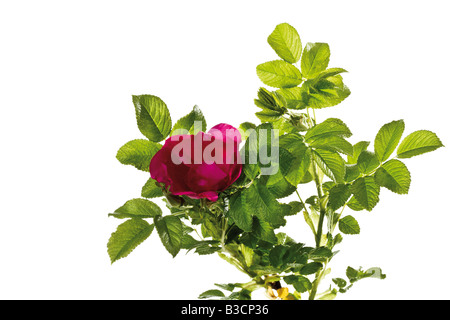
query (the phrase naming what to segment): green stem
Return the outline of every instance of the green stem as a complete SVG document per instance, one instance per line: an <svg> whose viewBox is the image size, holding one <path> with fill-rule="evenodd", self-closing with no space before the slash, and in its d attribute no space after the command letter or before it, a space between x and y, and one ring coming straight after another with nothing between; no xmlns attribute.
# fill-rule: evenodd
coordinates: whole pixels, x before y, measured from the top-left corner
<svg viewBox="0 0 450 320"><path fill-rule="evenodd" d="M323 191L322 184L319 177L317 170L316 164L313 164L313 178L316 185L317 192L319 200L320 215L315 239L316 244L316 248L320 247L323 229L323 224L326 211L323 200ZM310 300L314 300L316 295L319 284L323 276L324 271L326 266L326 262L325 261L324 268L316 273L316 276L311 289L309 297Z"/></svg>
<svg viewBox="0 0 450 320"><path fill-rule="evenodd" d="M219 252L219 257L220 257L229 263L233 265L240 271L250 276L251 278L251 275L246 271L244 267L239 260L234 257L226 248L222 248L222 250L223 251Z"/></svg>
<svg viewBox="0 0 450 320"><path fill-rule="evenodd" d="M331 234L333 233L335 228L337 224L337 223L342 215L345 208L347 204L347 201L343 206L341 211L337 217L336 216L336 221L332 221L331 228L329 231Z"/></svg>
<svg viewBox="0 0 450 320"><path fill-rule="evenodd" d="M316 277L314 281L313 280L312 288L309 295L308 299L310 300L314 300L317 293L318 287L324 275L324 273L326 269L327 263L329 261L325 261L323 269L322 269L316 273Z"/></svg>
<svg viewBox="0 0 450 320"><path fill-rule="evenodd" d="M316 235L316 247L320 247L320 244L322 236L323 225L324 219L326 212L326 207L325 209L322 199L323 201L323 189L317 172L317 168L315 164L313 164L313 176L316 186L319 202L320 213L318 225Z"/></svg>
<svg viewBox="0 0 450 320"><path fill-rule="evenodd" d="M319 220L318 224L318 228L316 236L316 247L320 247L320 244L322 236L323 223L325 214L325 210L321 210L323 209L321 207L320 212Z"/></svg>
<svg viewBox="0 0 450 320"><path fill-rule="evenodd" d="M222 247L225 246L225 238L228 222L228 218L222 218L222 228L221 243Z"/></svg>
<svg viewBox="0 0 450 320"><path fill-rule="evenodd" d="M305 202L303 201L297 189L295 191L299 199L301 204L302 204L305 211L308 212Z"/></svg>

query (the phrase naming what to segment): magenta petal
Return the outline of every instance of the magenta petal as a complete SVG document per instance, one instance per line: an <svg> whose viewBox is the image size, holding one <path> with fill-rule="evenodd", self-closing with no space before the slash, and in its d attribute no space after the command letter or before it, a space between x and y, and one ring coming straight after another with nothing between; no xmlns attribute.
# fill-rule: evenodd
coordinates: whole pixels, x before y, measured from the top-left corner
<svg viewBox="0 0 450 320"><path fill-rule="evenodd" d="M231 141L235 141L238 145L241 141L241 135L238 129L228 124L222 123L211 128L208 132L209 134L213 134L214 136L214 131L218 131L220 132L222 136L224 141L228 140L229 138Z"/></svg>
<svg viewBox="0 0 450 320"><path fill-rule="evenodd" d="M218 200L218 196L217 192L211 191L207 191L209 192L205 192L201 194L202 196L203 197L204 197L213 202L217 201Z"/></svg>
<svg viewBox="0 0 450 320"><path fill-rule="evenodd" d="M185 164L175 164L172 160L172 151L175 146L181 141L180 136L175 136L167 139L165 143L161 149L154 155L150 163L149 169L151 177L157 181L163 183L167 186L170 186L170 191L177 190L186 190L187 188L184 179L179 179L178 177L186 176L188 169Z"/></svg>
<svg viewBox="0 0 450 320"><path fill-rule="evenodd" d="M239 131L232 126L227 124L222 123L212 127L208 134L215 136L217 138L222 138L223 142L224 142L223 147L223 163L228 164L236 164L240 161L239 149L239 145L241 141L241 135Z"/></svg>
<svg viewBox="0 0 450 320"><path fill-rule="evenodd" d="M155 154L150 163L149 168L151 177L157 181L163 183L169 188L169 192L175 195L184 195L195 199L206 198L211 201L217 201L219 192L227 189L240 175L242 171L242 166L236 159L240 159L239 152L239 144L241 140L241 136L238 130L230 125L222 123L215 126L207 133L200 132L196 135L181 135L169 137L165 142L162 148ZM204 156L211 160L204 160Z"/></svg>
<svg viewBox="0 0 450 320"><path fill-rule="evenodd" d="M166 160L164 156L165 152L161 149L154 155L150 163L149 169L152 180L153 179L161 183L168 185L172 184L172 182L169 176L166 163Z"/></svg>
<svg viewBox="0 0 450 320"><path fill-rule="evenodd" d="M228 182L229 184L230 185L234 183L240 176L242 172L242 165L240 164L236 164L238 165L233 166L231 171L229 175L229 177L230 181Z"/></svg>
<svg viewBox="0 0 450 320"><path fill-rule="evenodd" d="M193 199L197 199L206 198L209 200L214 202L217 201L218 197L218 196L217 192L213 191L208 191L200 193L196 193L191 191L183 191L179 192L175 192L171 194L178 195L184 195L189 197Z"/></svg>
<svg viewBox="0 0 450 320"><path fill-rule="evenodd" d="M203 164L191 167L188 173L187 178L187 184L190 189L195 192L199 193L207 191L213 191L222 189L225 182L227 182L227 174L223 171L215 164Z"/></svg>
<svg viewBox="0 0 450 320"><path fill-rule="evenodd" d="M184 195L194 199L196 199L200 198L197 193L190 191L179 191L177 192L172 192L173 195L177 195L179 196Z"/></svg>

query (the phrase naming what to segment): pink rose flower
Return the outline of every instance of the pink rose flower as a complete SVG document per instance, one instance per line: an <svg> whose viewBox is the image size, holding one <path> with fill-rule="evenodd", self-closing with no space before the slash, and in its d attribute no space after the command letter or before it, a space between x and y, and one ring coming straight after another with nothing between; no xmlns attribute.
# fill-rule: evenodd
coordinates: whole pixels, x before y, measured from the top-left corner
<svg viewBox="0 0 450 320"><path fill-rule="evenodd" d="M196 199L205 198L215 202L218 198L218 192L225 190L238 179L242 170L239 151L239 145L241 141L241 136L238 130L229 124L218 124L206 133L200 132L196 135L175 135L168 138L162 148L155 154L150 163L150 171L151 177L160 183L164 183L172 195L184 195Z"/></svg>

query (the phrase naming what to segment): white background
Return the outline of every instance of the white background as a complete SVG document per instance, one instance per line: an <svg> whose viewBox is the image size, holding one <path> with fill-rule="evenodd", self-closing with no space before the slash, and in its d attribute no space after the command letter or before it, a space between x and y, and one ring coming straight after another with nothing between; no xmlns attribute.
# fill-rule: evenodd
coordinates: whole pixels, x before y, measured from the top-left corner
<svg viewBox="0 0 450 320"><path fill-rule="evenodd" d="M253 100L261 84L255 73L256 64L278 58L267 43L267 37L278 23L287 22L298 29L303 42L328 42L331 49L330 67L343 67L350 72L343 77L353 94L336 108L317 111L320 120L337 115L355 132L350 141L372 140L382 124L404 118L407 134L419 129L428 129L437 133L445 145L450 145L449 119L449 23L447 1L108 1L0 1L0 299L195 299L199 293L214 287L213 283L243 282L247 277L217 257L181 253L174 259L162 247L156 232L125 259L111 265L106 250L107 240L120 221L106 216L131 198L138 197L148 175L129 166L123 166L115 158L116 150L127 141L142 137L137 128L131 94L155 94L166 102L175 121L197 104L203 111L210 127L221 121L237 126L243 121L256 121ZM380 204L372 211L352 213L360 223L361 235L347 236L339 248L341 252L331 263L333 277L343 277L347 266L381 267L388 277L382 281L371 279L362 281L338 299L449 299L449 239L450 211L448 206L449 148L442 148L437 151L405 161L412 174L410 194L401 196L382 189ZM300 217L289 217L287 231L298 241L313 244L313 239ZM307 197L307 189L299 190Z"/></svg>

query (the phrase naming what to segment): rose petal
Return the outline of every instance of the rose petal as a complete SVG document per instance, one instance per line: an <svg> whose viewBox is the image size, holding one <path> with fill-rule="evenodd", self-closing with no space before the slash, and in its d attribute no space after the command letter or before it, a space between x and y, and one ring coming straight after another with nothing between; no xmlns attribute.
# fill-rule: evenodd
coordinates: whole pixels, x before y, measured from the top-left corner
<svg viewBox="0 0 450 320"><path fill-rule="evenodd" d="M195 199L206 198L211 201L217 201L219 191L223 191L239 178L242 171L242 165L236 160L240 158L238 146L241 141L241 136L238 130L230 125L221 123L215 126L207 133L200 132L196 135L180 135L169 137L165 142L162 148L155 155L151 161L149 166L151 177L156 180L169 186L169 191L175 195L184 195ZM216 154L221 158L223 153L223 163L205 163L204 155L205 149L209 146L211 161L217 161ZM184 141L184 145L178 145ZM216 149L223 147L223 149L218 150ZM189 142L184 139L190 139ZM210 145L214 142L214 146Z"/></svg>
<svg viewBox="0 0 450 320"><path fill-rule="evenodd" d="M214 131L216 131L220 132L222 136L224 141L227 139L231 139L229 140L234 141L239 145L241 141L241 135L238 129L228 124L222 123L219 124L211 128L208 132L209 134L213 134L214 136Z"/></svg>
<svg viewBox="0 0 450 320"><path fill-rule="evenodd" d="M227 174L223 171L215 164L200 164L202 165L191 166L187 176L187 184L190 190L199 193L207 191L212 191L221 190L227 182Z"/></svg>
<svg viewBox="0 0 450 320"><path fill-rule="evenodd" d="M162 149L157 152L153 157L151 160L149 168L151 178L161 183L168 185L172 184L172 182L169 176L166 163L167 159L165 152L162 147Z"/></svg>
<svg viewBox="0 0 450 320"><path fill-rule="evenodd" d="M235 164L237 165L232 166L231 171L229 175L229 180L228 185L230 185L234 183L240 176L242 172L242 164Z"/></svg>
<svg viewBox="0 0 450 320"><path fill-rule="evenodd" d="M183 140L184 136L175 136L168 138L163 146L153 157L150 163L149 169L151 177L157 181L171 187L169 191L174 192L182 190L188 190L184 179L179 179L178 177L186 176L189 169L185 164L175 164L172 159L172 151L175 146Z"/></svg>
<svg viewBox="0 0 450 320"><path fill-rule="evenodd" d="M223 145L223 163L228 164L235 164L239 163L240 158L239 151L239 145L241 141L241 135L239 131L232 126L227 124L222 123L213 127L208 133L208 135L212 135L223 140L224 144Z"/></svg>
<svg viewBox="0 0 450 320"><path fill-rule="evenodd" d="M184 195L189 197L193 199L199 199L206 198L209 200L214 202L218 200L218 196L217 192L212 191L208 191L200 193L197 193L189 191L182 191L184 192L172 193L175 195Z"/></svg>
<svg viewBox="0 0 450 320"><path fill-rule="evenodd" d="M211 201L214 202L218 200L218 196L217 192L209 191L207 192L205 192L201 194L201 196L206 198Z"/></svg>

